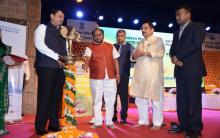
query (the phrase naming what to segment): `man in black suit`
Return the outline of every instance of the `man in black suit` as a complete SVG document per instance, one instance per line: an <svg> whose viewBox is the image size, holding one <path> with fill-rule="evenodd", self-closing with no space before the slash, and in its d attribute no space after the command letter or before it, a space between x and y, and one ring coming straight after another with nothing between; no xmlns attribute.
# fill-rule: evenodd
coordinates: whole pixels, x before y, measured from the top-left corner
<svg viewBox="0 0 220 138"><path fill-rule="evenodd" d="M169 132L174 133L178 133L184 131L186 132L186 136L193 136L198 137L201 133L202 128L203 130L202 117L202 104L201 100L202 88L201 90L202 77L206 75L205 67L202 55L202 44L204 40L205 36L205 29L203 24L191 21L191 7L184 5L177 8L176 13L176 21L180 26L180 30L177 30L174 34L173 40L170 51L171 62L175 65L174 71L174 75L176 79L177 95L177 112L179 123L180 123L176 129L170 129Z"/></svg>
<svg viewBox="0 0 220 138"><path fill-rule="evenodd" d="M34 66L35 66L38 79L37 107L37 111L35 121L35 128L36 134L40 135L44 135L48 133L45 129L49 120L48 131L52 131L55 132L60 131L59 116L58 116L61 100L63 88L65 81L65 75L63 69L62 57L67 55L66 46L66 41L60 34L59 27L63 24L64 18L64 14L62 10L58 9L52 9L50 16L50 21L47 25L41 24L36 28L34 35L34 41L36 49L36 55L35 62Z"/></svg>
<svg viewBox="0 0 220 138"><path fill-rule="evenodd" d="M125 42L126 38L126 31L121 29L117 31L117 37L116 35L117 42L118 43L114 44L115 48L117 49L120 54L119 60L120 72L120 80L121 80L117 87L117 95L119 95L121 103L121 110L120 115L121 113L121 119L120 123L122 124L126 124L127 123L126 118L127 120L128 101L128 86L129 82L130 70L131 64L130 57L134 49L134 47L130 44ZM114 109L114 115L112 120L115 122L117 121L117 96L116 99Z"/></svg>

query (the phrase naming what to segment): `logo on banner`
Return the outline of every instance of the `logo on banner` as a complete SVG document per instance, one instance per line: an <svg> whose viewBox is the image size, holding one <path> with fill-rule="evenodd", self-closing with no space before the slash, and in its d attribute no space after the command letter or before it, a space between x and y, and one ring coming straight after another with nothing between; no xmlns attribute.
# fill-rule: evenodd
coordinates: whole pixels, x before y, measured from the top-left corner
<svg viewBox="0 0 220 138"><path fill-rule="evenodd" d="M81 36L83 39L82 38L81 42L91 42L93 41L92 36L92 31L97 27L98 27L97 23L93 21L88 21L78 20L74 20L68 19L67 22L67 26L70 26L76 28L77 32L79 32Z"/></svg>
<svg viewBox="0 0 220 138"><path fill-rule="evenodd" d="M80 30L84 30L85 29L85 25L84 22L80 22L80 28L79 26Z"/></svg>

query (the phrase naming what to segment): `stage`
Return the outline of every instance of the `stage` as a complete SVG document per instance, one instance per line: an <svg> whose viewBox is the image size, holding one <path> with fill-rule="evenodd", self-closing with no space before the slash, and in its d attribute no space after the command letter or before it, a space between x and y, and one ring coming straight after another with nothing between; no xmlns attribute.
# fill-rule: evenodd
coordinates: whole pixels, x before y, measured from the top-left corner
<svg viewBox="0 0 220 138"><path fill-rule="evenodd" d="M166 126L161 128L159 131L154 131L150 130L150 127L136 128L132 127L137 123L138 116L136 107L133 103L129 105L128 118L128 124L126 125L122 125L118 123L114 124L116 125L116 129L112 130L111 129L107 129L105 125L104 124L102 128L92 129L88 123L92 117L77 118L78 124L78 129L88 131L94 132L98 134L100 138L126 138L130 137L139 138L147 138L145 137L154 138L180 138L184 136L184 134L175 134L177 135L169 134L168 131L169 125L171 121L177 121L176 112L170 112L164 111L164 121L166 124ZM1 138L37 138L40 136L35 135L34 128L34 115L25 115L22 122L20 122L13 124L7 124L6 127L8 131L9 129L10 134L4 136ZM220 126L220 110L217 110L203 109L203 116L204 128L203 133L202 131L203 137L201 138L219 138L220 136L219 130Z"/></svg>

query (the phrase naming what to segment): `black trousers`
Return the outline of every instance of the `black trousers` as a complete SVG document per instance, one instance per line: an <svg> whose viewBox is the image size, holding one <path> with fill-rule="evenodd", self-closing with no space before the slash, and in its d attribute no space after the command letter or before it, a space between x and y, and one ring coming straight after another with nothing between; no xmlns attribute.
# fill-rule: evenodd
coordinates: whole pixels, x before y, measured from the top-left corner
<svg viewBox="0 0 220 138"><path fill-rule="evenodd" d="M63 69L55 68L36 68L36 70L38 78L38 85L37 104L37 111L35 121L35 129L39 131L41 131L45 130L46 124L49 119L49 127L53 127L58 128L60 127L59 122L59 115L58 115L60 104L61 103L63 86L65 81L65 77Z"/></svg>
<svg viewBox="0 0 220 138"><path fill-rule="evenodd" d="M192 78L188 78L178 77L176 78L177 90L177 111L178 119L180 124L180 128L187 131L194 131L198 132L198 131L202 130L203 126L202 121L202 88L201 90L202 77Z"/></svg>
<svg viewBox="0 0 220 138"><path fill-rule="evenodd" d="M121 110L120 115L121 113L121 119L125 119L127 118L128 102L128 88L129 78L127 77L120 77L120 82L117 87L117 92L116 99L114 107L114 118L117 118L117 95L119 95L121 103L121 108L122 106Z"/></svg>

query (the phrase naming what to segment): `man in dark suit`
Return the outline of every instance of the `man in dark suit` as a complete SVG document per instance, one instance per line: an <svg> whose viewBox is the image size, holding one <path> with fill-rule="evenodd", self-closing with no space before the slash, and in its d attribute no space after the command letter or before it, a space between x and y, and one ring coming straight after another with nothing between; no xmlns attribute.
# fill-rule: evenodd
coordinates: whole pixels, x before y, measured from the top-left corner
<svg viewBox="0 0 220 138"><path fill-rule="evenodd" d="M119 59L120 77L120 82L117 87L117 95L121 96L120 97L121 105L121 110L120 115L121 113L121 119L120 123L125 124L127 123L126 118L127 120L128 101L128 85L129 81L130 71L131 64L130 57L134 49L134 47L130 44L125 42L126 38L126 31L124 30L119 30L118 29L116 38L118 43L114 44L115 47L118 51L120 55ZM115 122L116 120L117 122L117 96L116 99L114 109L114 115L112 120Z"/></svg>
<svg viewBox="0 0 220 138"><path fill-rule="evenodd" d="M50 16L50 21L47 25L41 24L36 28L34 35L34 39L36 50L35 66L38 79L37 107L37 111L35 121L35 128L36 134L40 135L44 135L48 133L45 129L47 125L47 121L49 121L48 130L55 132L60 131L59 116L58 116L61 99L63 88L65 81L65 75L63 69L62 57L67 55L66 46L66 41L60 34L59 27L63 24L64 18L64 14L62 10L58 9L52 9Z"/></svg>
<svg viewBox="0 0 220 138"><path fill-rule="evenodd" d="M206 75L205 67L202 55L202 44L204 40L205 36L205 29L203 24L191 21L191 7L184 5L177 8L176 13L176 21L180 26L180 30L177 30L174 34L173 40L170 51L171 62L175 65L174 71L174 75L176 79L177 95L177 112L179 123L180 123L176 129L170 129L169 132L174 133L178 133L184 131L186 132L186 136L193 136L197 137L201 135L201 131L203 127L202 120L202 104L201 100L202 88L201 90L202 77Z"/></svg>

